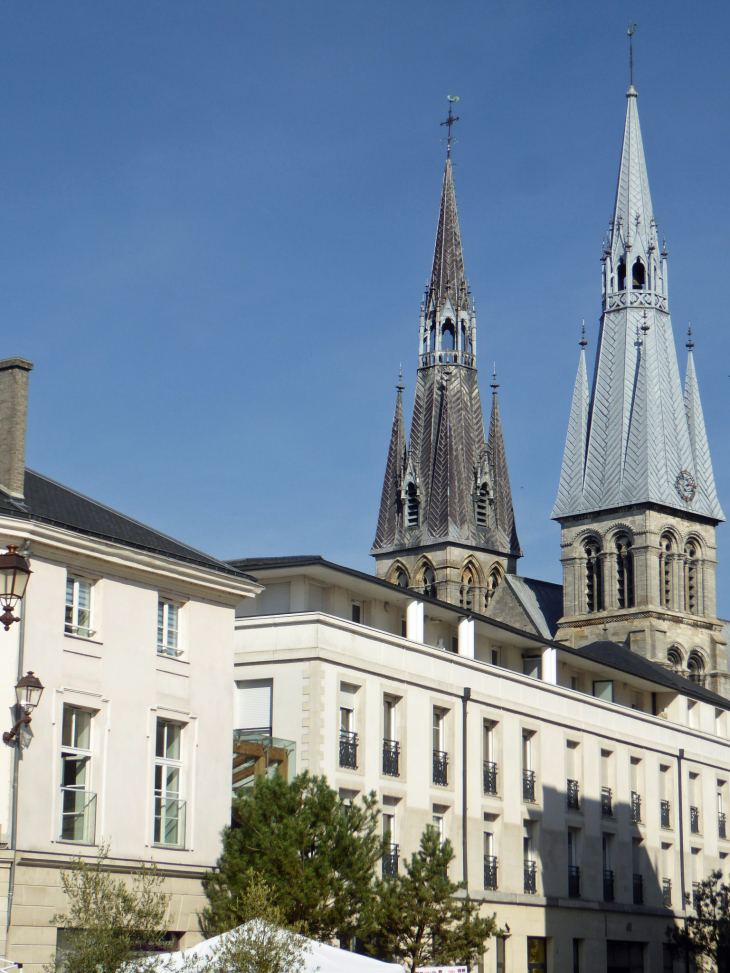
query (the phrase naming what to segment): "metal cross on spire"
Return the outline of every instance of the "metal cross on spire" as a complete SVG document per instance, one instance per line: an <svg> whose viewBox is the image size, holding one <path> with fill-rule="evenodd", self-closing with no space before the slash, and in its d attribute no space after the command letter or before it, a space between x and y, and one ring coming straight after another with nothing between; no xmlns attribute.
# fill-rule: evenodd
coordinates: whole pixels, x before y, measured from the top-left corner
<svg viewBox="0 0 730 973"><path fill-rule="evenodd" d="M627 31L630 43L630 83L633 88L633 35L638 27L638 23L630 24Z"/></svg>
<svg viewBox="0 0 730 973"><path fill-rule="evenodd" d="M449 103L449 112L448 119L441 123L442 128L444 125L448 126L447 147L447 158L450 158L452 135L452 127L455 122L459 120L458 116L454 117L452 109L454 103L459 101L459 96L447 96Z"/></svg>

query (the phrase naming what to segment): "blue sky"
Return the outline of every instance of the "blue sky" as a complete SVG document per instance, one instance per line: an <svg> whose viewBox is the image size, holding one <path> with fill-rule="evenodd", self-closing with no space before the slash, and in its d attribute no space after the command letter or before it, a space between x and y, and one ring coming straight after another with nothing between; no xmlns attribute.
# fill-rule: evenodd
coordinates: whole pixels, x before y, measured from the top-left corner
<svg viewBox="0 0 730 973"><path fill-rule="evenodd" d="M315 553L368 571L400 361L409 412L415 380L419 302L430 268L444 158L439 122L447 115L446 94L459 94L455 176L467 272L477 304L482 395L487 406L492 361L497 361L502 415L522 548L521 573L560 581L559 528L549 518L557 486L583 317L594 354L600 307L600 246L613 206L628 82L627 23L637 21L635 77L655 214L670 249L670 303L683 373L687 320L695 330L695 356L721 502L730 512L730 459L727 448L730 167L730 5L711 0L691 9L683 2L443 0L299 0L5 1L0 7L0 277L4 355L32 359L27 463L56 479L209 552L225 557ZM725 526L719 529L719 610L730 613L730 543Z"/></svg>

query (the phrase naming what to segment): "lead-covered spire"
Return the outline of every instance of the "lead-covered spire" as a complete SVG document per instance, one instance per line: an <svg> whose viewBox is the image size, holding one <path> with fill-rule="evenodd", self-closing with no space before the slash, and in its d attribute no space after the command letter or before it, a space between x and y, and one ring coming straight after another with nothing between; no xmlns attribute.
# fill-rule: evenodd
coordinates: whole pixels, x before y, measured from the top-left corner
<svg viewBox="0 0 730 973"><path fill-rule="evenodd" d="M403 386L400 378L397 390L397 398L393 421L377 527L375 542L375 546L385 546L394 542L397 529L397 512L407 457L402 398Z"/></svg>
<svg viewBox="0 0 730 973"><path fill-rule="evenodd" d="M719 519L723 519L723 513L717 496L712 465L711 461L693 356L693 343L690 330L688 344L688 357L685 383L684 400L692 452L699 493L703 494L703 502L706 507L715 511L715 516Z"/></svg>
<svg viewBox="0 0 730 973"><path fill-rule="evenodd" d="M466 310L467 316L470 308L469 296L465 273L454 185L451 159L447 158L443 182L441 201L431 277L426 299L426 317L435 313L441 317L445 316L448 302L454 312Z"/></svg>
<svg viewBox="0 0 730 973"><path fill-rule="evenodd" d="M705 482L700 488L699 479L707 480L708 469L696 467L667 301L666 251L659 253L656 222L653 213L637 106L637 93L632 84L627 94L627 109L613 224L603 254L603 307L592 394L588 414L585 459L581 470L579 434L580 403L574 402L558 498L553 513L554 518L636 504L652 503L721 520L722 512Z"/></svg>
<svg viewBox="0 0 730 973"><path fill-rule="evenodd" d="M558 497L552 516L561 511L570 509L581 502L582 494L588 428L590 397L585 357L585 341L582 341L578 369L575 382L568 429L561 473Z"/></svg>

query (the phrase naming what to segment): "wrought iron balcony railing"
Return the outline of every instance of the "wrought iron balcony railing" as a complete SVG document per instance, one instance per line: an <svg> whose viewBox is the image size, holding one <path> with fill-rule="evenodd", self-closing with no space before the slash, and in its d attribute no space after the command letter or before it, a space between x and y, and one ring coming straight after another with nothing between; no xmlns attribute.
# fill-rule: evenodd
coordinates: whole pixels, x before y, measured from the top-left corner
<svg viewBox="0 0 730 973"><path fill-rule="evenodd" d="M671 806L669 800L662 800L660 803L660 821L662 829L671 829Z"/></svg>
<svg viewBox="0 0 730 973"><path fill-rule="evenodd" d="M524 860L524 889L525 893L534 894L536 893L536 862L532 860Z"/></svg>
<svg viewBox="0 0 730 973"><path fill-rule="evenodd" d="M498 886L498 859L493 856L485 856L484 861L484 886L485 890L497 890Z"/></svg>
<svg viewBox="0 0 730 973"><path fill-rule="evenodd" d="M70 841L93 845L95 841L96 803L96 794L70 787L62 787L61 831L60 839L64 841Z"/></svg>
<svg viewBox="0 0 730 973"><path fill-rule="evenodd" d="M567 809L580 810L580 804L579 785L578 781L567 779Z"/></svg>
<svg viewBox="0 0 730 973"><path fill-rule="evenodd" d="M394 777L399 777L399 766L400 746L399 742L392 740L384 739L383 744L383 775Z"/></svg>
<svg viewBox="0 0 730 973"><path fill-rule="evenodd" d="M612 816L613 812L612 801L612 790L608 787L601 787L601 810L602 816Z"/></svg>
<svg viewBox="0 0 730 973"><path fill-rule="evenodd" d="M699 808L690 805L690 832L693 834L700 834L700 819Z"/></svg>
<svg viewBox="0 0 730 973"><path fill-rule="evenodd" d="M382 861L382 871L383 877L394 877L398 874L399 851L399 847L397 843L392 843L386 846L386 852L383 856Z"/></svg>
<svg viewBox="0 0 730 973"><path fill-rule="evenodd" d="M614 901L614 871L609 869L603 869L603 897L604 901L610 902Z"/></svg>
<svg viewBox="0 0 730 973"><path fill-rule="evenodd" d="M666 878L662 880L662 902L665 907L671 907L672 903L672 881Z"/></svg>
<svg viewBox="0 0 730 973"><path fill-rule="evenodd" d="M641 795L633 790L631 793L631 819L632 823L641 823Z"/></svg>
<svg viewBox="0 0 730 973"><path fill-rule="evenodd" d="M340 730L339 755L339 763L340 767L351 769L357 769L358 734L352 731Z"/></svg>
<svg viewBox="0 0 730 973"><path fill-rule="evenodd" d="M496 795L498 792L498 768L497 764L493 762L485 761L483 768L483 786L484 794L489 795Z"/></svg>
<svg viewBox="0 0 730 973"><path fill-rule="evenodd" d="M577 866L569 866L568 871L568 894L570 898L580 898L580 868Z"/></svg>
<svg viewBox="0 0 730 973"><path fill-rule="evenodd" d="M644 899L643 876L640 874L633 873L633 904L643 904Z"/></svg>
<svg viewBox="0 0 730 973"><path fill-rule="evenodd" d="M727 823L726 814L723 812L718 812L718 834L719 838L723 839L727 839Z"/></svg>
<svg viewBox="0 0 730 973"><path fill-rule="evenodd" d="M433 783L440 786L447 786L448 782L448 753L435 750L433 752Z"/></svg>
<svg viewBox="0 0 730 973"><path fill-rule="evenodd" d="M535 803L535 790L536 776L534 771L530 770L523 770L523 801L527 803Z"/></svg>

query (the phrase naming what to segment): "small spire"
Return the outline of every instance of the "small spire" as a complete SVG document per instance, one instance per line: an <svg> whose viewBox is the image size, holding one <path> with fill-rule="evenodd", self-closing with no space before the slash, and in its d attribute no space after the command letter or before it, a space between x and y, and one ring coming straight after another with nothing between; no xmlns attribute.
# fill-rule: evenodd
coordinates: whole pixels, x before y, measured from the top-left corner
<svg viewBox="0 0 730 973"><path fill-rule="evenodd" d="M500 384L497 382L496 361L493 365L493 379L491 385L492 390L493 388L493 394L496 395L496 391Z"/></svg>
<svg viewBox="0 0 730 973"><path fill-rule="evenodd" d="M693 331L692 333L691 322L688 322L688 339L686 343L687 348L691 354L693 348L695 344L692 337Z"/></svg>
<svg viewBox="0 0 730 973"><path fill-rule="evenodd" d="M441 126L448 125L447 148L447 159L449 159L451 154L452 132L452 127L455 122L459 120L458 116L454 117L452 109L453 108L453 104L459 101L459 96L448 96L447 98L449 102L449 113L447 118L448 119L441 123Z"/></svg>
<svg viewBox="0 0 730 973"><path fill-rule="evenodd" d="M661 256L666 259L667 255L668 257L668 252L666 242L666 237L664 233L663 238L663 240Z"/></svg>
<svg viewBox="0 0 730 973"><path fill-rule="evenodd" d="M588 343L586 336L585 322L583 318L582 329L582 336L579 344L583 350L587 347Z"/></svg>

